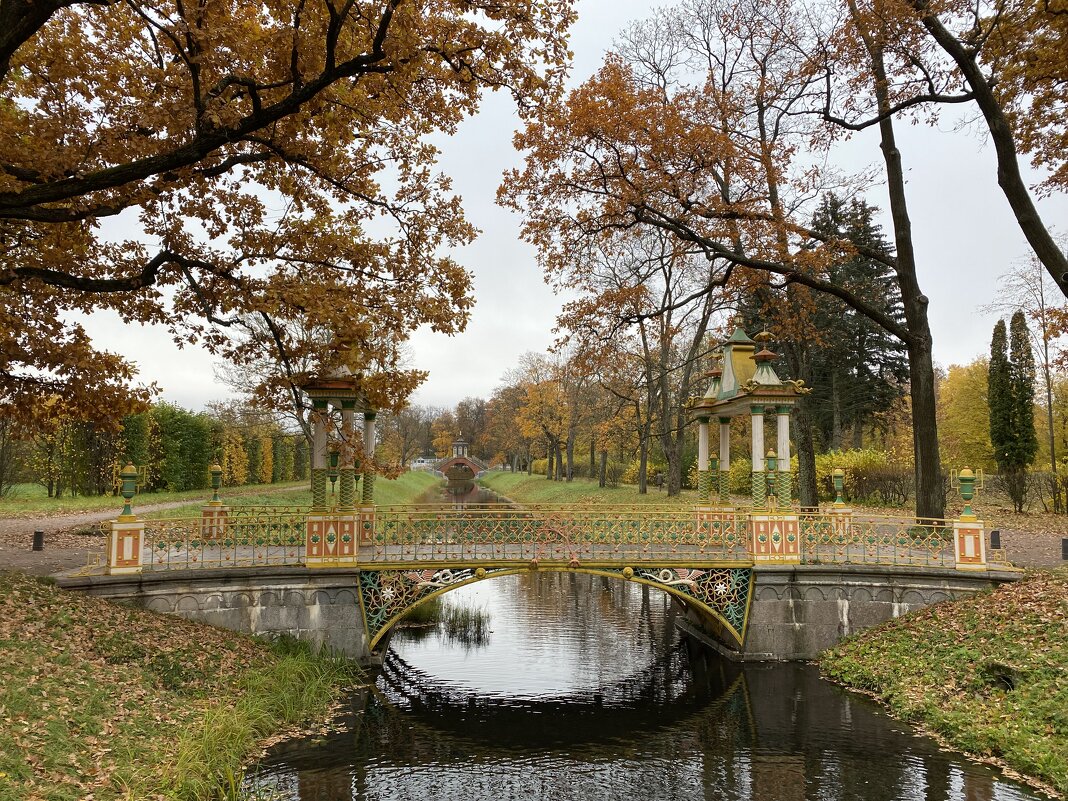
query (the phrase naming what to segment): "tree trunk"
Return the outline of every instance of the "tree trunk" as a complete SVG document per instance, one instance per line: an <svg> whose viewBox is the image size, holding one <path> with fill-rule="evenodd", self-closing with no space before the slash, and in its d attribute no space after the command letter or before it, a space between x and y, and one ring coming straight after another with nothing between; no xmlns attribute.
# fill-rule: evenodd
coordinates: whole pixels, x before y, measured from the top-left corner
<svg viewBox="0 0 1068 801"><path fill-rule="evenodd" d="M843 431L841 411L841 390L838 371L834 370L831 377L832 427L830 441L830 450L834 451L838 451L842 449L843 436Z"/></svg>
<svg viewBox="0 0 1068 801"><path fill-rule="evenodd" d="M639 494L647 494L647 473L648 451L648 435L643 435L640 441L639 456L638 490Z"/></svg>
<svg viewBox="0 0 1068 801"><path fill-rule="evenodd" d="M574 472L574 456L575 434L575 428L573 424L569 429L566 445L566 479L569 483L573 480Z"/></svg>
<svg viewBox="0 0 1068 801"><path fill-rule="evenodd" d="M815 452L813 441L813 425L809 408L810 400L805 397L798 403L794 417L795 441L798 459L798 501L801 507L818 507L819 501L816 475Z"/></svg>
<svg viewBox="0 0 1068 801"><path fill-rule="evenodd" d="M901 154L897 147L892 117L887 113L891 107L883 49L869 37L864 40L870 56L878 108L881 114L888 114L879 122L880 146L885 163L896 250L896 270L908 332L906 343L909 358L910 390L912 405L917 517L941 519L944 514L944 501L937 432L935 390L932 350L932 338L927 315L928 299L920 290L917 278L915 253L907 204ZM852 13L857 14L855 4L850 0Z"/></svg>
<svg viewBox="0 0 1068 801"><path fill-rule="evenodd" d="M547 465L546 478L551 481L554 477L554 450L552 446L552 441L550 440L547 450Z"/></svg>
<svg viewBox="0 0 1068 801"><path fill-rule="evenodd" d="M603 489L606 485L607 467L608 451L604 448L600 453L599 485Z"/></svg>
<svg viewBox="0 0 1068 801"><path fill-rule="evenodd" d="M563 480L564 476L563 473L564 465L562 449L562 444L560 440L556 438L555 442L556 456L556 480L558 481ZM567 466L570 468L570 459Z"/></svg>
<svg viewBox="0 0 1068 801"><path fill-rule="evenodd" d="M589 464L590 467L589 476L591 480L596 474L596 441L595 437L591 435L590 442L590 451L589 455L590 459Z"/></svg>

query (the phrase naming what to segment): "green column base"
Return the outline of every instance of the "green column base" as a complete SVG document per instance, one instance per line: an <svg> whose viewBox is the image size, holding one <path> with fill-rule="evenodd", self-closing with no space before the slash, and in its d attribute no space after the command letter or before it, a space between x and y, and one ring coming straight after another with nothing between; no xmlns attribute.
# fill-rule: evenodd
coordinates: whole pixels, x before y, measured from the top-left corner
<svg viewBox="0 0 1068 801"><path fill-rule="evenodd" d="M731 496L730 495L730 475L729 470L720 469L718 476L718 491L720 503L725 506L730 505Z"/></svg>
<svg viewBox="0 0 1068 801"><path fill-rule="evenodd" d="M363 474L363 481L362 504L367 505L374 503L374 492L375 474L368 472Z"/></svg>
<svg viewBox="0 0 1068 801"><path fill-rule="evenodd" d="M354 468L341 468L339 478L339 496L338 505L340 510L351 511L355 509L355 472Z"/></svg>
<svg viewBox="0 0 1068 801"><path fill-rule="evenodd" d="M783 509L790 508L793 498L792 473L788 471L779 471L777 478L777 495L779 507Z"/></svg>
<svg viewBox="0 0 1068 801"><path fill-rule="evenodd" d="M698 500L704 502L709 502L711 495L712 474L707 470L699 470L697 480Z"/></svg>
<svg viewBox="0 0 1068 801"><path fill-rule="evenodd" d="M764 509L767 504L766 472L762 471L759 472L755 471L752 474L751 493L752 505L754 509Z"/></svg>
<svg viewBox="0 0 1068 801"><path fill-rule="evenodd" d="M327 486L328 472L326 468L312 468L311 473L312 505L314 510L323 511L327 510Z"/></svg>

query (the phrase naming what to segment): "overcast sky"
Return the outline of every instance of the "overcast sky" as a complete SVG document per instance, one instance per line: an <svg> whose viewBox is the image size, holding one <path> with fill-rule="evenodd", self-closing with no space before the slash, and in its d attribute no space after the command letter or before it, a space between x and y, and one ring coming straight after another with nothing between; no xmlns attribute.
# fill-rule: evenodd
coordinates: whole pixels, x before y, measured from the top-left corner
<svg viewBox="0 0 1068 801"><path fill-rule="evenodd" d="M473 274L476 305L465 333L451 338L419 330L411 341L414 366L431 371L428 379L413 398L413 403L450 407L466 396L488 397L523 352L545 350L554 339L551 332L560 301L543 282L532 248L518 239L519 217L495 205L495 192L504 171L520 162L510 140L518 122L508 96L487 95L480 114L464 123L455 136L441 141L441 167L463 199L468 219L483 232L476 242L454 254ZM921 288L928 295L935 359L942 365L967 362L988 349L994 317L978 310L997 296L997 277L1027 256L1028 248L997 185L993 149L975 129L956 132L948 121L937 127L898 125L898 138L905 165ZM122 327L114 316L99 315L86 325L100 346L126 354L139 367L141 380L158 382L165 400L195 409L230 393L213 378L213 360L194 348L178 349L162 330L140 327L135 332ZM653 4L631 0L578 0L579 19L571 38L575 57L571 83L579 83L597 69L617 32L629 21L646 17ZM835 160L855 170L880 163L875 130L847 142ZM1060 233L1068 232L1068 198L1062 195L1039 203L1045 221ZM876 186L868 195L868 201L884 210L888 204L884 186ZM889 219L884 215L882 226L889 232Z"/></svg>

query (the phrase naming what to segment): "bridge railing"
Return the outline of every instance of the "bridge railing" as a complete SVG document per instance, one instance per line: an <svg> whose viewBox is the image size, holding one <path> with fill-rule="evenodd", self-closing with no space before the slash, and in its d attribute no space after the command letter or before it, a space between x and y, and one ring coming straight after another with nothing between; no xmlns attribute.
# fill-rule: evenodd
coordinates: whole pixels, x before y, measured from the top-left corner
<svg viewBox="0 0 1068 801"><path fill-rule="evenodd" d="M301 565L305 563L305 542L306 514L259 513L254 515L214 519L199 517L177 517L139 520L140 538L131 542L129 550L137 549L141 554L140 569L146 571L277 565ZM121 568L124 562L136 563L135 553L128 552L125 560L120 548L117 552L112 544L111 562Z"/></svg>
<svg viewBox="0 0 1068 801"><path fill-rule="evenodd" d="M638 561L687 558L699 561L747 561L747 514L723 515L714 520L699 520L692 509L676 506L558 506L544 505L516 507L487 505L451 508L408 506L378 507L374 535L369 547L361 549L360 560L372 562L401 561L478 561L613 562L628 559Z"/></svg>
<svg viewBox="0 0 1068 801"><path fill-rule="evenodd" d="M800 540L799 561L803 564L841 564L902 565L955 567L953 521L852 513L847 516L832 512L799 515Z"/></svg>
<svg viewBox="0 0 1068 801"><path fill-rule="evenodd" d="M307 507L206 507L201 517L121 518L102 527L109 535L107 567L110 572L274 565L341 565L407 563L543 562L549 564L750 563L888 565L983 569L994 562L1006 566L1003 552L984 551L985 535L981 524L967 523L970 547L955 529L962 522L876 515L853 510L830 510L814 513L668 505L588 506L486 504L475 506L422 505L363 507L354 512L310 512Z"/></svg>

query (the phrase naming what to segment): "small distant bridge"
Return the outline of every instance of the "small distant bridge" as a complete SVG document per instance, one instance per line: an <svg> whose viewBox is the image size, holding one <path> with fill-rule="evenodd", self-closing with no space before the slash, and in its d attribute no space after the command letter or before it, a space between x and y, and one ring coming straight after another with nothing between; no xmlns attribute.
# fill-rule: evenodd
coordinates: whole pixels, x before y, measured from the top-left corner
<svg viewBox="0 0 1068 801"><path fill-rule="evenodd" d="M466 455L453 455L441 460L435 465L434 470L450 480L473 480L488 470L488 466L478 458Z"/></svg>
<svg viewBox="0 0 1068 801"><path fill-rule="evenodd" d="M844 634L933 601L969 593L1017 577L1001 552L989 552L981 521L892 518L833 508L814 514L799 514L789 509L742 509L653 505L613 506L360 506L352 511L207 505L201 517L112 522L106 564L61 580L61 584L239 628L291 631L330 643L338 626L346 630L344 648L365 660L382 649L394 624L421 603L456 588L487 579L538 570L581 572L649 585L672 595L683 605L694 628L738 657L809 657ZM249 611L266 607L339 605L351 611L313 619L322 609L287 618L282 611Z"/></svg>

